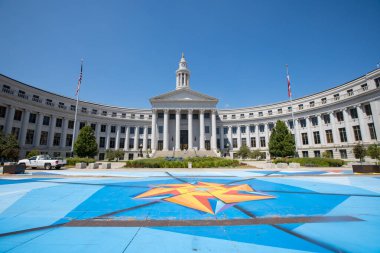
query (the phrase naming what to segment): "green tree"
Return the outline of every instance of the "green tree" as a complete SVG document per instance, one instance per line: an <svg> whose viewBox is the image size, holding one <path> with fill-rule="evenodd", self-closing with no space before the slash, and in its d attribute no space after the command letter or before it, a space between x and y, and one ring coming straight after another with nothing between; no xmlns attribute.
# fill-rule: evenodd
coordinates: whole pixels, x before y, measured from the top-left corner
<svg viewBox="0 0 380 253"><path fill-rule="evenodd" d="M0 158L2 159L14 161L18 159L19 151L20 148L19 147L18 142L14 135L11 134L5 135L1 132L0 133Z"/></svg>
<svg viewBox="0 0 380 253"><path fill-rule="evenodd" d="M376 162L377 166L380 159L380 147L376 144L373 144L369 145L367 149L367 153L372 159L376 159Z"/></svg>
<svg viewBox="0 0 380 253"><path fill-rule="evenodd" d="M106 157L108 161L111 161L115 159L115 151L111 149L107 149L106 152Z"/></svg>
<svg viewBox="0 0 380 253"><path fill-rule="evenodd" d="M124 151L119 149L117 150L115 150L115 157L117 160L118 161L124 159Z"/></svg>
<svg viewBox="0 0 380 253"><path fill-rule="evenodd" d="M362 144L358 144L354 146L353 151L354 154L356 159L360 159L360 162L363 162L366 155L366 149Z"/></svg>
<svg viewBox="0 0 380 253"><path fill-rule="evenodd" d="M277 121L275 126L272 131L269 142L269 152L272 157L279 157L294 156L295 154L295 142L293 136L286 125L283 121Z"/></svg>
<svg viewBox="0 0 380 253"><path fill-rule="evenodd" d="M249 157L251 152L250 152L249 148L245 145L242 145L237 153L237 156L243 158L241 159L245 159Z"/></svg>
<svg viewBox="0 0 380 253"><path fill-rule="evenodd" d="M96 141L96 137L95 137L93 129L89 126L84 126L80 131L77 139L74 144L74 152L77 156L82 157L94 157L98 152L98 147Z"/></svg>
<svg viewBox="0 0 380 253"><path fill-rule="evenodd" d="M323 158L332 158L332 153L326 150L326 151L323 152L322 155Z"/></svg>
<svg viewBox="0 0 380 253"><path fill-rule="evenodd" d="M26 157L29 158L33 157L34 156L40 155L40 151L36 149L31 150L30 152L28 152Z"/></svg>
<svg viewBox="0 0 380 253"><path fill-rule="evenodd" d="M262 153L260 150L253 150L250 155L250 158L255 159L261 159Z"/></svg>

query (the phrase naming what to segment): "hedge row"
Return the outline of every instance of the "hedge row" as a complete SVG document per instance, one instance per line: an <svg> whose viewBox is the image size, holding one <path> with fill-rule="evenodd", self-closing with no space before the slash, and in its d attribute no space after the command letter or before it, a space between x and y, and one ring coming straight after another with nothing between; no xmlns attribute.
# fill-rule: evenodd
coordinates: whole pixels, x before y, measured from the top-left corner
<svg viewBox="0 0 380 253"><path fill-rule="evenodd" d="M75 157L71 158L67 158L66 161L67 161L67 165L75 165L77 163L83 163L81 162L89 164L90 163L94 163L96 160L92 158L84 158Z"/></svg>
<svg viewBox="0 0 380 253"><path fill-rule="evenodd" d="M188 168L188 162L192 162L192 168L204 168L227 167L234 167L239 166L239 161L235 160L219 158L212 158L206 157L204 158L196 157L194 158L189 158L182 161L168 161L163 158L145 159L141 159L137 160L127 161L125 167L130 168Z"/></svg>
<svg viewBox="0 0 380 253"><path fill-rule="evenodd" d="M275 163L300 163L301 166L309 166L307 165L318 167L340 167L344 165L344 161L339 159L325 158L278 158L273 161Z"/></svg>

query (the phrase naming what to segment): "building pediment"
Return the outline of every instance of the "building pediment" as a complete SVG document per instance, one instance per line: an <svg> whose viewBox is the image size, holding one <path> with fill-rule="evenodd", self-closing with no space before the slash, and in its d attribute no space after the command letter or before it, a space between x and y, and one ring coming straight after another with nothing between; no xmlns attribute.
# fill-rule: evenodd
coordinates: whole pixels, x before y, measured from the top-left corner
<svg viewBox="0 0 380 253"><path fill-rule="evenodd" d="M178 89L180 90L176 90L157 96L156 96L150 99L150 102L153 104L157 102L206 102L217 103L218 99L215 98L189 89Z"/></svg>

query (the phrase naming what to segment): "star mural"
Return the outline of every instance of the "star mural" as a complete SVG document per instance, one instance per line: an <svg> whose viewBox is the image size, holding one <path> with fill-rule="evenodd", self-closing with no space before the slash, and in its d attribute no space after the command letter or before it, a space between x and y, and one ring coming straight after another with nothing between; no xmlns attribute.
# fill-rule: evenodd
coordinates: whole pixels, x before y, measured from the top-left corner
<svg viewBox="0 0 380 253"><path fill-rule="evenodd" d="M198 182L194 183L170 184L163 184L154 186L149 190L134 197L135 199L154 200L159 200L173 203L197 210L212 214L216 214L238 203L242 202L260 200L276 198L273 196L255 191L252 187L247 184L233 185L229 185L206 182Z"/></svg>

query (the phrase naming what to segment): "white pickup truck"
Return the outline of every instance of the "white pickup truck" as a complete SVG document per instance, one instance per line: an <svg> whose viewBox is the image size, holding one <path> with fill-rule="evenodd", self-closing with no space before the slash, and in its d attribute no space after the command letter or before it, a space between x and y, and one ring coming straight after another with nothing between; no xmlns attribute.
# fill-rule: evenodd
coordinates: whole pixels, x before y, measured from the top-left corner
<svg viewBox="0 0 380 253"><path fill-rule="evenodd" d="M53 168L58 169L59 169L66 164L66 160L58 159L54 159L52 158L48 155L37 155L39 156L34 156L27 159L23 159L18 161L18 164L25 164L27 168L33 168L31 169L38 168L43 168L47 170L49 170Z"/></svg>

